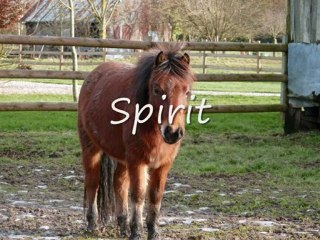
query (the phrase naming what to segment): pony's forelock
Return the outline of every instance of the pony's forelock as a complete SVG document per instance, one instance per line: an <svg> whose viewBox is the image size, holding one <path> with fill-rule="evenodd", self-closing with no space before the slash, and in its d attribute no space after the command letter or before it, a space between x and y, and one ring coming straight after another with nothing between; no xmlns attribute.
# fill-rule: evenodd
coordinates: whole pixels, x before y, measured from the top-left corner
<svg viewBox="0 0 320 240"><path fill-rule="evenodd" d="M183 43L169 43L167 44L156 44L154 48L147 52L140 58L136 68L136 76L135 83L137 88L136 95L136 102L142 106L148 103L149 97L148 95L149 91L149 83L152 73L154 74L157 79L161 75L172 75L178 79L183 81L187 81L190 83L194 81L194 76L191 71L189 64L187 62L180 60L184 57L181 51L186 45ZM162 51L166 58L166 60L157 66L155 64L157 56Z"/></svg>

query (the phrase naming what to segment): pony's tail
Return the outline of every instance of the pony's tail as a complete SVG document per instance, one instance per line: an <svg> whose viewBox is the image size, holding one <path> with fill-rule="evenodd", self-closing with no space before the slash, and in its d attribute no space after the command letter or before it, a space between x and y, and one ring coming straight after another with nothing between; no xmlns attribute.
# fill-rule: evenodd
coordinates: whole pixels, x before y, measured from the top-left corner
<svg viewBox="0 0 320 240"><path fill-rule="evenodd" d="M99 219L102 225L105 225L115 219L115 196L113 188L113 179L114 173L116 166L116 162L110 158L107 154L103 153L101 157L100 164L100 178L98 194L97 201L98 205Z"/></svg>

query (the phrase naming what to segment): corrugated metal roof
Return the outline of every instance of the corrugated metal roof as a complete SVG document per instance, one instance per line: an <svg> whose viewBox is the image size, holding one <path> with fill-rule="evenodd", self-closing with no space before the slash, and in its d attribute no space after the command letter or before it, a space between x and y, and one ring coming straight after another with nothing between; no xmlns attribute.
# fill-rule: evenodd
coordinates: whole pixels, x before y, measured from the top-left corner
<svg viewBox="0 0 320 240"><path fill-rule="evenodd" d="M38 0L25 15L21 18L21 22L60 22L60 15L65 19L69 19L69 9L65 5L61 4L60 0ZM77 21L85 19L90 18L94 19L87 0L74 0L75 13ZM95 0L96 4L99 4L99 0ZM67 2L69 1L64 1Z"/></svg>

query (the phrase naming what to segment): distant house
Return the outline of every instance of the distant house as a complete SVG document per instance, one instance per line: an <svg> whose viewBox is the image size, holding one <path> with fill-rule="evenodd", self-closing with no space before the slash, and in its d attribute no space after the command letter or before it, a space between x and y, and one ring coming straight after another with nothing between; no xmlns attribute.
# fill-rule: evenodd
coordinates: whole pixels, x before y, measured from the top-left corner
<svg viewBox="0 0 320 240"><path fill-rule="evenodd" d="M70 16L69 9L65 6L58 0L38 0L21 19L20 21L25 27L25 31L26 35L56 36L63 36L67 37L70 36L70 26L69 22ZM94 18L91 13L90 8L86 0L74 0L75 7L76 29L76 36L81 37L97 37L97 30L95 26L95 22Z"/></svg>
<svg viewBox="0 0 320 240"><path fill-rule="evenodd" d="M149 10L146 6L148 1L144 0L122 0L115 15L108 28L108 38L132 40L151 40L155 41L170 40L170 30L166 24L154 22L154 17L149 14ZM37 0L34 4L20 20L25 29L25 34L28 35L55 36L70 36L70 16L69 9L58 0ZM87 0L74 0L75 7L76 29L76 37L98 37L99 35L97 24ZM96 0L96 6L99 8L100 0Z"/></svg>

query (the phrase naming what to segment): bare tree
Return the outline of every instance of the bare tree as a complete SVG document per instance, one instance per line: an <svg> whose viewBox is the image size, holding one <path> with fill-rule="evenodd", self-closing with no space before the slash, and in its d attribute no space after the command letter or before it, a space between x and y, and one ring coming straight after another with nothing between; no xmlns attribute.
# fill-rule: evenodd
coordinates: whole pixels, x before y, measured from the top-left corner
<svg viewBox="0 0 320 240"><path fill-rule="evenodd" d="M142 7L141 9L142 2L139 0L122 0L121 4L117 7L117 9L114 14L112 23L113 27L114 36L115 38L124 39L130 40L132 36L134 31L138 25L139 19L141 12Z"/></svg>
<svg viewBox="0 0 320 240"><path fill-rule="evenodd" d="M68 0L68 4L66 3L62 0L60 0L61 4L62 4L67 8L69 9L70 13L70 35L71 37L75 37L75 11L74 4L73 0ZM73 67L73 71L78 71L78 61L76 47L74 46L72 46L72 53ZM78 99L78 95L77 80L73 79L73 98L76 103Z"/></svg>
<svg viewBox="0 0 320 240"><path fill-rule="evenodd" d="M179 32L189 36L188 38L200 40L203 39L213 41L217 41L225 39L246 38L250 40L263 32L270 32L275 35L281 33L276 29L283 28L276 25L276 23L282 25L285 20L282 15L286 13L282 3L286 0L263 0L259 1L253 0L191 0L187 1L173 0L157 0L157 4L153 4L153 11L160 13L155 19L165 22L170 25L173 34ZM278 14L280 10L281 14Z"/></svg>
<svg viewBox="0 0 320 240"><path fill-rule="evenodd" d="M286 13L287 11L286 0L266 0L265 8L265 12L264 13L261 17L261 33L265 35L266 34L271 35L273 38L273 42L277 44L277 38L286 32Z"/></svg>
<svg viewBox="0 0 320 240"><path fill-rule="evenodd" d="M101 0L97 1L93 0L87 0L96 19L98 24L99 32L99 37L103 39L107 38L107 27L110 22L117 7L121 0ZM98 2L99 4L96 3Z"/></svg>
<svg viewBox="0 0 320 240"><path fill-rule="evenodd" d="M175 19L175 24L171 24L182 28L183 32L188 33L192 36L198 39L206 39L212 41L218 41L224 38L229 38L237 36L242 31L243 33L243 28L247 24L243 24L247 19L249 8L256 15L256 8L252 8L253 1L237 0L192 0L188 1L170 0L163 0L165 3L164 11L166 11L167 19ZM168 9L172 9L169 12Z"/></svg>

